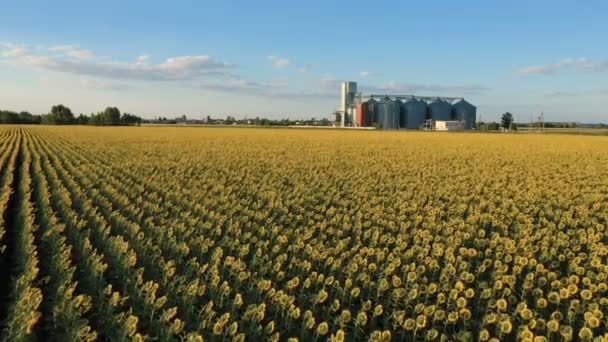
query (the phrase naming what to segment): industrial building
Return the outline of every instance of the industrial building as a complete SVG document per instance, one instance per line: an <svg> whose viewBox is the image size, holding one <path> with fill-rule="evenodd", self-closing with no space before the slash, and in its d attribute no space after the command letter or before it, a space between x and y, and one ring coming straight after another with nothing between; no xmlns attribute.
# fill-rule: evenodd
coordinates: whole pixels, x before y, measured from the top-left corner
<svg viewBox="0 0 608 342"><path fill-rule="evenodd" d="M405 95L375 94L364 94L357 91L357 82L343 82L341 88L341 108L333 114L334 125L342 127L377 127L385 129L414 129L451 130L474 129L476 124L476 107L459 97L440 97Z"/></svg>

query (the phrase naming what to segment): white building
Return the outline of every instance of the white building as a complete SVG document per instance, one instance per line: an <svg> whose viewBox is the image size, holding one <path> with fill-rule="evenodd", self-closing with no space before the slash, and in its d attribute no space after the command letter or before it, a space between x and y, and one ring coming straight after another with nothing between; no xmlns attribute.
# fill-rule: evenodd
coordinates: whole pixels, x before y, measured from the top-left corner
<svg viewBox="0 0 608 342"><path fill-rule="evenodd" d="M433 129L439 131L447 131L460 130L464 129L463 123L460 121L448 121L437 120L433 121Z"/></svg>

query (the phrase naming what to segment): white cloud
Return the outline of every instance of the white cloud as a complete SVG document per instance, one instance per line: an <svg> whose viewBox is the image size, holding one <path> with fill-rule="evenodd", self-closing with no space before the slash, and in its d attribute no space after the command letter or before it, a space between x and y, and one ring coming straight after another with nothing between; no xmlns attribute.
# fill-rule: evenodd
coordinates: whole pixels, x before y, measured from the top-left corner
<svg viewBox="0 0 608 342"><path fill-rule="evenodd" d="M282 68L287 67L290 63L290 61L288 59L273 55L269 55L268 57L267 55L267 59L273 62L273 67L276 68Z"/></svg>
<svg viewBox="0 0 608 342"><path fill-rule="evenodd" d="M336 78L336 77L329 75L324 75L326 76L321 77L318 82L321 89L328 90L332 90L336 92L336 94L339 94L340 89L341 81Z"/></svg>
<svg viewBox="0 0 608 342"><path fill-rule="evenodd" d="M312 63L307 63L302 67L298 68L298 72L303 73L309 72L311 70L316 67L316 64Z"/></svg>
<svg viewBox="0 0 608 342"><path fill-rule="evenodd" d="M46 49L49 50L47 51L64 53L68 56L80 59L90 59L95 57L95 54L91 50L85 49L80 48L79 45L59 45L57 46L52 46Z"/></svg>
<svg viewBox="0 0 608 342"><path fill-rule="evenodd" d="M274 88L285 88L289 86L289 77L287 76L283 76L281 77L275 78L268 83L268 85Z"/></svg>
<svg viewBox="0 0 608 342"><path fill-rule="evenodd" d="M7 47L11 50L1 52L7 62L25 67L93 77L134 80L155 81L168 81L191 80L213 76L229 76L229 70L236 68L233 64L217 61L206 55L179 56L168 58L157 64L147 63L148 56L139 56L136 62L101 62L91 58L95 56L92 51L80 48L75 45L60 45L44 49L21 46L15 47Z"/></svg>
<svg viewBox="0 0 608 342"><path fill-rule="evenodd" d="M71 50L75 48L75 45L59 45L55 46L52 46L47 48L48 51L66 51Z"/></svg>
<svg viewBox="0 0 608 342"><path fill-rule="evenodd" d="M147 63L149 59L149 56L147 55L141 55L137 57L136 64L140 65L144 64L148 64Z"/></svg>
<svg viewBox="0 0 608 342"><path fill-rule="evenodd" d="M80 59L88 59L93 58L96 56L95 55L92 51L84 49L77 49L79 50L75 50L69 51L67 52L69 56L74 57Z"/></svg>
<svg viewBox="0 0 608 342"><path fill-rule="evenodd" d="M23 56L25 53L26 52L24 47L15 47L15 48L3 52L2 55L2 56L7 57L16 57Z"/></svg>
<svg viewBox="0 0 608 342"><path fill-rule="evenodd" d="M11 58L22 56L27 53L27 47L24 45L17 44L5 42L0 42L0 56Z"/></svg>
<svg viewBox="0 0 608 342"><path fill-rule="evenodd" d="M302 98L336 98L339 94L337 89L321 89L317 91L294 90L288 89L287 79L278 79L268 83L257 82L239 78L235 78L225 82L203 82L193 86L196 88L214 91L218 91L228 93L235 93L248 94L270 98L291 98L295 99Z"/></svg>
<svg viewBox="0 0 608 342"><path fill-rule="evenodd" d="M547 97L561 98L566 97L572 97L577 96L577 93L576 92L566 91L553 91L545 93L546 98Z"/></svg>
<svg viewBox="0 0 608 342"><path fill-rule="evenodd" d="M608 88L606 89L602 89L595 91L595 93L604 95L608 95Z"/></svg>
<svg viewBox="0 0 608 342"><path fill-rule="evenodd" d="M376 72L366 71L361 71L359 74L359 76L364 77L369 77L382 76L382 74Z"/></svg>
<svg viewBox="0 0 608 342"><path fill-rule="evenodd" d="M393 94L414 95L428 95L432 96L449 95L459 96L462 94L468 94L477 93L490 89L484 86L471 84L453 85L429 85L410 83L396 82L392 81L378 86L362 86L364 92L381 94L385 94L389 93ZM431 94L424 94L426 93L433 93Z"/></svg>
<svg viewBox="0 0 608 342"><path fill-rule="evenodd" d="M81 78L79 81L80 87L91 90L102 90L115 91L131 89L131 87L123 84L117 83L110 83L96 79L90 78Z"/></svg>
<svg viewBox="0 0 608 342"><path fill-rule="evenodd" d="M115 91L131 89L132 87L125 84L113 82L106 80L102 80L85 76L76 78L68 77L60 75L52 75L46 74L39 77L40 82L47 85L52 85L53 87L68 88L72 88L76 87L79 89L102 91Z"/></svg>
<svg viewBox="0 0 608 342"><path fill-rule="evenodd" d="M525 66L516 72L518 76L527 76L535 74L543 74L545 75L554 74L561 70L569 68L573 68L578 71L593 72L600 72L608 70L608 60L597 60L586 58L567 58L551 64Z"/></svg>

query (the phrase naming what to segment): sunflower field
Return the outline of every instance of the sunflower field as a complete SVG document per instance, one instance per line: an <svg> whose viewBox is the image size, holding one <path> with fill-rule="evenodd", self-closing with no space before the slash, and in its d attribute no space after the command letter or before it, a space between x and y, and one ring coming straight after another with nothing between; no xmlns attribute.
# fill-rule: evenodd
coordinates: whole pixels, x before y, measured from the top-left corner
<svg viewBox="0 0 608 342"><path fill-rule="evenodd" d="M118 127L0 126L0 341L546 341L606 341L608 328L608 138L599 136L533 135L188 127Z"/></svg>

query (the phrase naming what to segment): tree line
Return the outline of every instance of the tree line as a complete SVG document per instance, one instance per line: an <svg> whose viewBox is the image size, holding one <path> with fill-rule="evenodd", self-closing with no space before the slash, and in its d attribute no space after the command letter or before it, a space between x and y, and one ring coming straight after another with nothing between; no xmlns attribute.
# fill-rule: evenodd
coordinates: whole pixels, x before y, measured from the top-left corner
<svg viewBox="0 0 608 342"><path fill-rule="evenodd" d="M60 104L52 107L48 114L37 115L24 111L17 113L18 112L0 110L0 124L36 124L59 125L89 125L110 126L133 125L139 125L143 122L139 116L127 113L121 113L119 109L115 107L107 107L104 111L88 115L80 114L76 117L69 107Z"/></svg>

